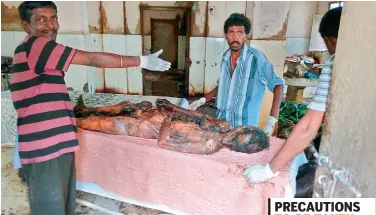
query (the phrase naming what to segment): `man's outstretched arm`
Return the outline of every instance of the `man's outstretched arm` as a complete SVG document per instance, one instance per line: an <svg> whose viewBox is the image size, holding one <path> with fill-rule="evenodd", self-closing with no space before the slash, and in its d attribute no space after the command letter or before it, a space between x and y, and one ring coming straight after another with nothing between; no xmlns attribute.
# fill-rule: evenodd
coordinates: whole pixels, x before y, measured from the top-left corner
<svg viewBox="0 0 376 215"><path fill-rule="evenodd" d="M77 51L73 58L71 63L73 64L91 66L101 68L118 68L137 67L141 67L150 70L161 71L165 71L169 69L171 64L168 62L163 60L158 57L162 52L162 50L156 53L150 55L144 56L123 56L111 53L101 52L89 52L78 50Z"/></svg>

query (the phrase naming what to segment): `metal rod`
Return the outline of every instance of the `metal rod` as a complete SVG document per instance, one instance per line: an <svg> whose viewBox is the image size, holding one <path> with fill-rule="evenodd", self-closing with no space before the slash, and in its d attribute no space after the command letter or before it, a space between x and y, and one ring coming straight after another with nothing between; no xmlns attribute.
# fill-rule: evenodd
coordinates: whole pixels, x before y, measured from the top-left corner
<svg viewBox="0 0 376 215"><path fill-rule="evenodd" d="M79 199L76 199L76 202L80 204L88 207L102 212L110 215L125 215L122 213L118 212L107 209L103 207L99 206L87 201Z"/></svg>
<svg viewBox="0 0 376 215"><path fill-rule="evenodd" d="M317 160L319 165L321 165L329 169L333 175L334 178L342 182L357 198L361 198L362 194L358 191L357 190L353 185L348 182L344 176L344 171L332 170L334 169L330 167L329 162L327 157L324 157L320 155L312 143L310 145L309 143L308 150L310 150L313 154L313 155Z"/></svg>
<svg viewBox="0 0 376 215"><path fill-rule="evenodd" d="M341 171L335 171L337 172L333 172L335 173L333 174L336 179L340 181L346 186L347 186L350 191L358 198L361 198L362 194L356 190L356 188L346 180L344 176Z"/></svg>

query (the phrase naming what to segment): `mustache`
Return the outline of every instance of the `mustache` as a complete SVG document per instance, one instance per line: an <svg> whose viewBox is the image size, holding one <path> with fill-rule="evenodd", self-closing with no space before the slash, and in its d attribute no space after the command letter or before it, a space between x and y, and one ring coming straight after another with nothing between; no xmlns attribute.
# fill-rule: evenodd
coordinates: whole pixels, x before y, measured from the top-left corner
<svg viewBox="0 0 376 215"><path fill-rule="evenodd" d="M240 45L240 43L236 41L233 41L231 44L231 45L236 44Z"/></svg>
<svg viewBox="0 0 376 215"><path fill-rule="evenodd" d="M46 33L50 31L54 32L52 33L57 33L57 29L46 29L41 31L43 32L41 33Z"/></svg>

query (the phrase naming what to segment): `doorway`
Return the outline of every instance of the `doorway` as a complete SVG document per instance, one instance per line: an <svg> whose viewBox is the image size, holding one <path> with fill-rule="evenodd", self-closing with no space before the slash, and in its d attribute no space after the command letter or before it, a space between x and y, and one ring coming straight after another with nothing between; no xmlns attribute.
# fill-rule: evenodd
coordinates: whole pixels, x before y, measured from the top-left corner
<svg viewBox="0 0 376 215"><path fill-rule="evenodd" d="M151 54L163 49L163 52L160 56L161 59L171 62L171 66L170 70L163 72L155 72L144 69L142 70L143 78L143 94L146 95L175 97L183 98L188 96L189 82L189 58L189 45L190 29L189 29L191 18L190 7L168 7L140 6L141 20L141 25L143 45L143 54Z"/></svg>
<svg viewBox="0 0 376 215"><path fill-rule="evenodd" d="M154 53L163 48L163 53L159 56L163 59L171 63L171 68L177 68L178 62L178 30L179 24L176 19L155 19L151 18L151 52Z"/></svg>

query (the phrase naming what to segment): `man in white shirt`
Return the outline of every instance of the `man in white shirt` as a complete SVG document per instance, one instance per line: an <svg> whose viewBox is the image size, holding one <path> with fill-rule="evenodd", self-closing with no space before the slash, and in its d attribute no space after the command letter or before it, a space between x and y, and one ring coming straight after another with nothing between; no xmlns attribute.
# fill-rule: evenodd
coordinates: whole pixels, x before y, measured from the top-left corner
<svg viewBox="0 0 376 215"><path fill-rule="evenodd" d="M320 24L319 31L324 40L325 43L331 56L325 63L320 75L318 87L313 99L309 105L306 113L294 128L284 145L278 153L272 160L271 162L266 165L256 165L250 166L244 171L244 175L250 183L257 183L266 181L278 175L280 169L285 166L288 162L305 149L316 135L323 120L327 106L328 93L330 84L333 65L339 28L341 16L342 8L340 7L329 10L323 17Z"/></svg>

